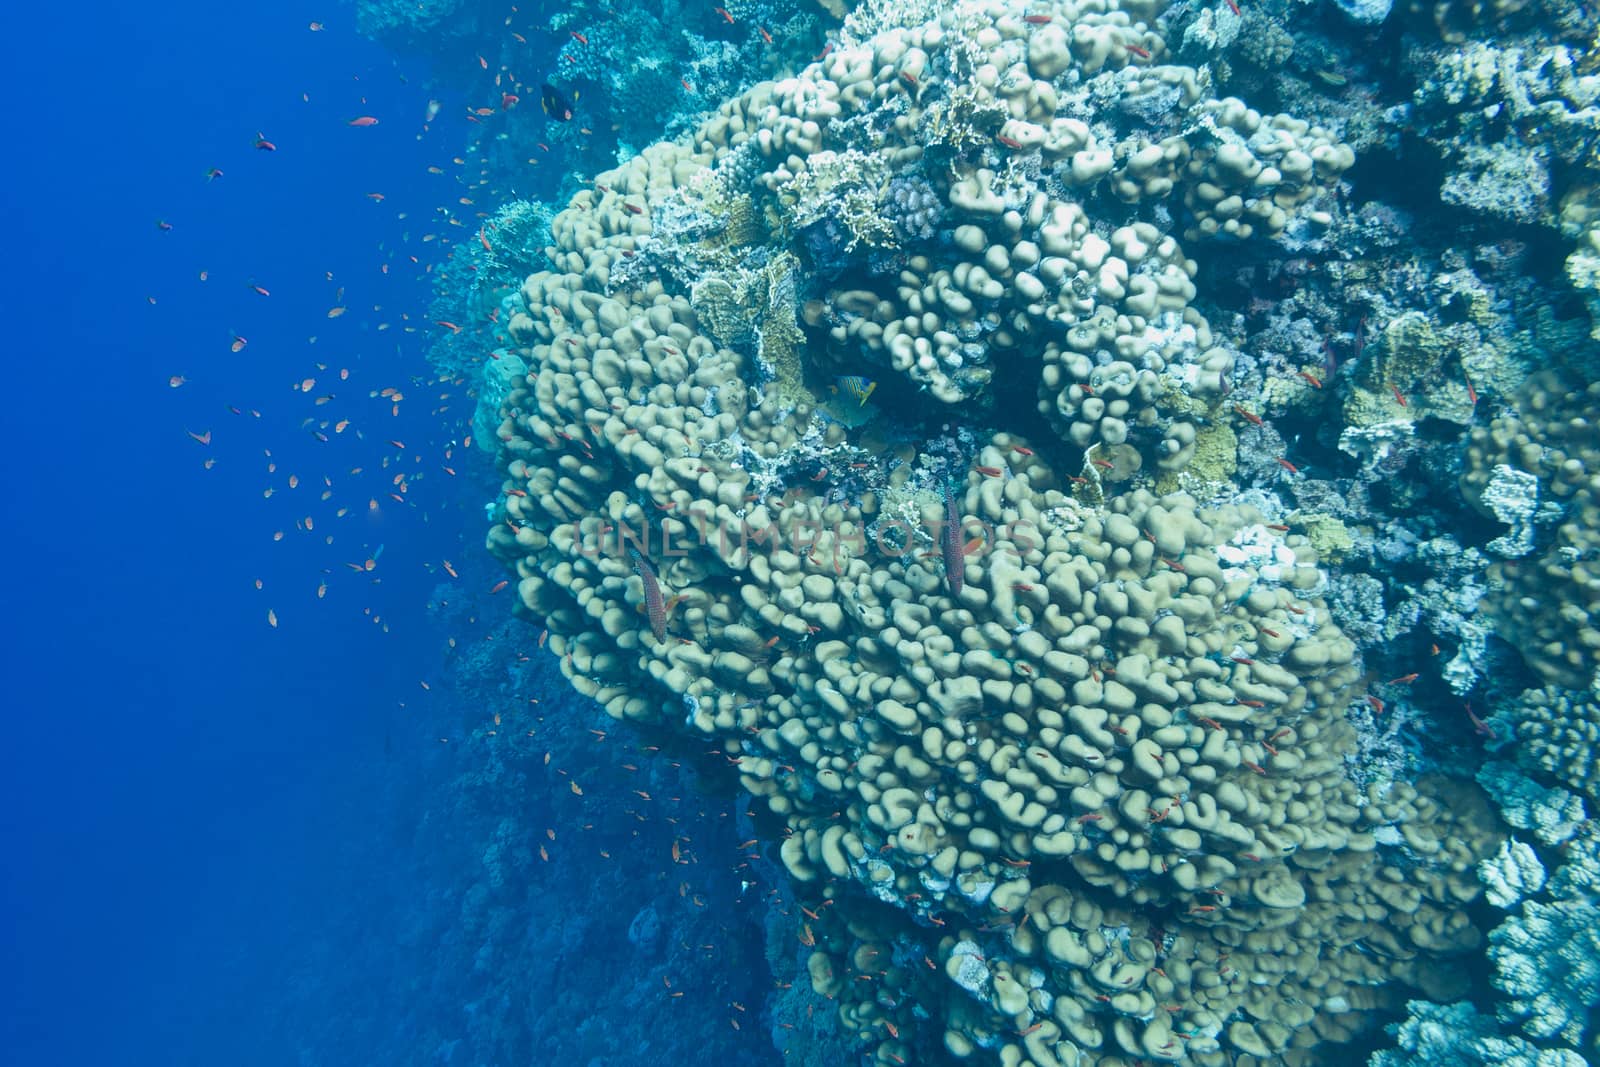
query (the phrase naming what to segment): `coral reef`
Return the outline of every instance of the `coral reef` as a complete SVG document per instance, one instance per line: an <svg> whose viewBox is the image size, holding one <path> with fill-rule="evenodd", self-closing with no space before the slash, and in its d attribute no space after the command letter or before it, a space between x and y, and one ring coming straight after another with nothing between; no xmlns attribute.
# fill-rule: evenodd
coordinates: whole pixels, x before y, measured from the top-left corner
<svg viewBox="0 0 1600 1067"><path fill-rule="evenodd" d="M1486 604L1503 636L1518 646L1539 675L1558 687L1585 688L1596 684L1600 660L1600 426L1593 417L1600 404L1600 382L1575 390L1552 371L1530 378L1518 396L1517 407L1473 431L1461 484L1467 499L1489 515L1513 525L1512 546L1501 548L1501 554L1525 557L1497 563L1488 570L1492 593ZM1537 547L1529 526L1550 528Z"/></svg>
<svg viewBox="0 0 1600 1067"><path fill-rule="evenodd" d="M711 741L786 830L781 854L809 916L798 929L813 990L836 1001L843 1036L887 1063L937 1042L949 1055L1053 1065L1090 1055L1219 1063L1351 1036L1370 1007L1398 1003L1397 981L1445 998L1464 991L1448 960L1482 942L1465 906L1481 893L1476 870L1501 844L1495 821L1478 795L1439 778L1357 784L1345 767L1358 742L1344 709L1365 683L1353 646L1330 617L1313 544L1252 502L1203 503L1188 491L1226 478L1239 433L1269 432L1257 412L1226 399L1237 357L1196 308L1198 265L1166 230L1181 208L1185 240L1225 247L1332 226L1323 200L1354 157L1325 127L1207 95L1203 71L1174 63L1152 6L1073 2L1028 10L998 1L961 3L926 21L871 6L849 18L839 47L795 76L744 92L675 143L654 144L578 193L552 223L551 268L528 276L507 329L530 372L506 397L498 437L505 480L487 546L514 569L521 609L546 621L566 676L618 718ZM856 428L828 415L830 379L881 375L882 419ZM1396 328L1393 372L1427 380L1441 347Z"/></svg>
<svg viewBox="0 0 1600 1067"><path fill-rule="evenodd" d="M1462 1002L1446 1006L1423 1001L1412 1001L1407 1004L1408 1018L1390 1029L1397 1039L1398 1050L1382 1050L1369 1060L1370 1067L1542 1067L1582 1067L1586 1060L1571 1050L1543 1049L1519 1037L1502 1035L1493 1019L1481 1016L1470 1003Z"/></svg>
<svg viewBox="0 0 1600 1067"><path fill-rule="evenodd" d="M565 677L618 720L694 747L757 798L795 907L768 913L768 965L800 980L766 1004L774 1044L796 1062L1071 1064L1297 1062L1408 1011L1376 1063L1595 1063L1597 841L1584 815L1597 798L1596 467L1600 364L1600 44L1580 3L1338 0L1321 19L1284 0L1168 6L1156 0L866 2L852 11L783 2L612 10L583 1L552 16L555 81L578 100L571 124L503 103L476 146L487 171L562 170L562 188L502 209L442 272L435 320L473 325L440 337L435 362L478 394L474 433L504 474L487 545L512 570L520 611L546 621ZM514 822L482 847L493 869L461 914L481 931L529 835ZM392 39L477 24L443 4L362 17ZM665 906L638 913L629 935L642 952L661 947Z"/></svg>

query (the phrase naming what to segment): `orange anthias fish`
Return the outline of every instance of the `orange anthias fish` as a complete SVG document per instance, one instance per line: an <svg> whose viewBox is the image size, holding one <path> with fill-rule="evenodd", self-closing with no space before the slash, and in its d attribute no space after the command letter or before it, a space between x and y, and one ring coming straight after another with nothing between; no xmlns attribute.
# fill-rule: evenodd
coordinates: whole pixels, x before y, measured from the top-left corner
<svg viewBox="0 0 1600 1067"><path fill-rule="evenodd" d="M353 127L370 127L379 124L379 120L375 117L371 116L359 116L348 121L347 125Z"/></svg>
<svg viewBox="0 0 1600 1067"><path fill-rule="evenodd" d="M259 131L254 142L254 147L259 150L268 151L277 151L276 144L266 139Z"/></svg>

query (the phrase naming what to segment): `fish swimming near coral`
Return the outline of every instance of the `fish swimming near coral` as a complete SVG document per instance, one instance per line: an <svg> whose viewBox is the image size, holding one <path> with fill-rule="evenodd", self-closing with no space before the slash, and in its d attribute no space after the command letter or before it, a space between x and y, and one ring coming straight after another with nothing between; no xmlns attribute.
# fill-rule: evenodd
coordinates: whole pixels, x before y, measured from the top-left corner
<svg viewBox="0 0 1600 1067"><path fill-rule="evenodd" d="M666 608L659 584L655 574L649 564L637 550L630 548L629 555L642 582L644 593L644 601L652 632L658 642L664 640L666 628Z"/></svg>
<svg viewBox="0 0 1600 1067"><path fill-rule="evenodd" d="M953 596L959 597L963 589L965 552L961 539L960 520L953 491L948 481L943 488L946 506L946 519L941 537L943 556L948 583Z"/></svg>
<svg viewBox="0 0 1600 1067"><path fill-rule="evenodd" d="M566 122L572 120L574 113L573 104L566 99L557 89L547 83L541 86L541 107L546 115L557 121ZM578 93L574 92L572 100L577 101Z"/></svg>
<svg viewBox="0 0 1600 1067"><path fill-rule="evenodd" d="M877 386L876 382L861 376L837 376L836 380L835 392L841 391L857 399L858 405L863 407Z"/></svg>

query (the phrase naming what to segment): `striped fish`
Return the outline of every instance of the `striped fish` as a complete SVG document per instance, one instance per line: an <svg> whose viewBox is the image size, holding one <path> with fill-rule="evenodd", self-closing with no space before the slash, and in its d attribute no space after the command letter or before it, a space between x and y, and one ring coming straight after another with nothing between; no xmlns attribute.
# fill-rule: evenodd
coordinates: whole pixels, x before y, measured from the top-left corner
<svg viewBox="0 0 1600 1067"><path fill-rule="evenodd" d="M877 386L876 382L861 376L839 376L835 379L837 384L836 389L841 390L849 395L858 399L860 406L864 406L870 396Z"/></svg>
<svg viewBox="0 0 1600 1067"><path fill-rule="evenodd" d="M629 554L643 585L645 605L652 632L657 641L664 640L666 629L666 613L664 601L657 578L649 564L637 550L630 548Z"/></svg>
<svg viewBox="0 0 1600 1067"><path fill-rule="evenodd" d="M947 579L952 595L958 597L962 591L964 580L964 559L965 553L961 538L960 523L954 493L947 481L944 486L944 494L946 505L946 520L942 534L942 547Z"/></svg>

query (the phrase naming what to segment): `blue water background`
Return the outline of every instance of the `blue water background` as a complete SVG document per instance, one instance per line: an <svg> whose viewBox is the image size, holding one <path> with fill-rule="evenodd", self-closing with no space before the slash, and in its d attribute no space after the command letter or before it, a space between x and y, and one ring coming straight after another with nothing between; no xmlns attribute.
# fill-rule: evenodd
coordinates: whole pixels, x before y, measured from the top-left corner
<svg viewBox="0 0 1600 1067"><path fill-rule="evenodd" d="M9 1066L438 1063L774 1063L785 1042L830 1055L832 1015L802 984L774 990L774 960L797 949L772 857L742 844L757 837L720 753L655 751L569 692L531 622L511 619L503 572L483 552L483 506L500 485L486 457L460 446L473 410L462 383L429 383L431 265L509 191L469 190L473 168L453 164L471 134L460 79L396 58L354 34L347 10L182 3L132 9L100 5L27 10L0 44L8 106L5 408L6 732L0 751L0 1062ZM529 45L533 72L554 53L551 37ZM406 394L397 417L374 392L388 386ZM548 195L562 176L552 166L527 193ZM430 98L443 105L429 132L422 125ZM314 431L346 417L347 433Z"/></svg>
<svg viewBox="0 0 1600 1067"><path fill-rule="evenodd" d="M420 744L419 685L439 656L422 607L435 580L422 562L462 556L463 535L482 536L439 483L440 421L407 376L423 372L419 335L374 332L376 322L427 308L422 272L398 255L407 207L420 224L442 196L428 200L425 167L455 154L461 133L444 122L419 142L426 77L357 37L334 6L177 4L44 6L23 11L3 41L8 108L6 326L6 740L0 748L4 989L0 1042L7 1064L287 1062L283 1048L252 1047L306 933L347 912L362 881L347 857L397 837L384 744L404 753ZM368 434L322 445L298 426L312 408L288 388L317 358L356 371L338 403ZM365 506L381 479L342 476L391 452L378 438L396 437L427 456L430 480L371 519ZM411 394L397 419L365 394L388 383ZM292 530L300 513L327 517L337 544ZM380 543L388 547L372 577L344 569ZM279 495L264 501L266 447L279 463ZM336 322L324 317L341 282L351 313ZM316 502L322 474L336 478L336 500ZM346 118L379 114L380 127L349 129ZM274 154L251 147L258 129L280 146ZM263 411L260 421L228 414L227 403ZM332 568L326 600L313 596L323 568ZM231 330L250 340L242 354L229 354ZM361 614L367 606L391 624L387 634ZM287 471L303 479L295 494L281 489ZM352 516L334 525L332 506L350 504ZM210 450L184 435L212 429Z"/></svg>

